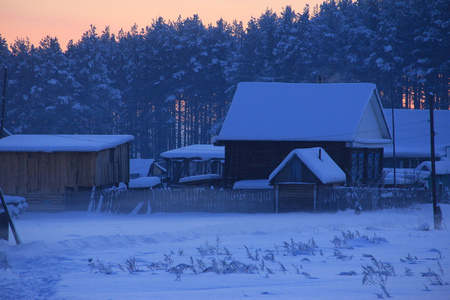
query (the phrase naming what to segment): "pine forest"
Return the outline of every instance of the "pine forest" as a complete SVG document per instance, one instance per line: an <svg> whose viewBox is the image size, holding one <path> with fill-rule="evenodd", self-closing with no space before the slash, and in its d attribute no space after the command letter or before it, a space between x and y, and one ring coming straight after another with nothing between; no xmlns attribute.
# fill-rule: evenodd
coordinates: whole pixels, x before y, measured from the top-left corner
<svg viewBox="0 0 450 300"><path fill-rule="evenodd" d="M296 12L288 5L278 14L269 9L247 23L218 21L214 24L204 24L199 15L171 21L160 18L141 28L137 25L113 35L108 27L101 29L91 26L80 38L76 38L62 47L56 37L45 36L38 45L32 45L27 38L8 42L0 36L0 67L6 68L6 128L15 134L130 134L136 136L131 150L133 157L154 158L164 151L191 144L210 143L220 128L238 83L248 81L307 83L371 82L376 84L385 108L427 109L430 92L434 95L436 109L449 109L450 73L450 0L332 0L315 7L306 6L302 12ZM0 77L3 88L4 74L2 70Z"/></svg>

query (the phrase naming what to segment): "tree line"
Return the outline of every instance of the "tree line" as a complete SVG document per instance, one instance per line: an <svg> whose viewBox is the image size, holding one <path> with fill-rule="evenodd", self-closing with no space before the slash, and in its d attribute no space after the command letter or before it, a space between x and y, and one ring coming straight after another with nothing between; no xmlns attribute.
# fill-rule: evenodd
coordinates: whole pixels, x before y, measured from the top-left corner
<svg viewBox="0 0 450 300"><path fill-rule="evenodd" d="M136 137L132 149L132 157L154 158L166 150L197 143L209 143L219 131L238 82L247 81L311 83L320 82L373 82L377 85L384 107L424 109L428 107L428 93L434 93L437 109L450 109L449 98L450 0L330 0L313 8L306 6L302 12L296 12L288 5L278 14L269 9L247 23L218 21L214 24L205 25L198 15L169 22L160 17L144 28L134 25L127 31L122 30L115 36L107 26L101 33L92 25L77 42L71 40L63 52L56 37L47 36L37 45L32 45L27 38L18 39L10 44L0 35L0 66L7 67L6 118L5 127L14 133L75 134L131 134Z"/></svg>

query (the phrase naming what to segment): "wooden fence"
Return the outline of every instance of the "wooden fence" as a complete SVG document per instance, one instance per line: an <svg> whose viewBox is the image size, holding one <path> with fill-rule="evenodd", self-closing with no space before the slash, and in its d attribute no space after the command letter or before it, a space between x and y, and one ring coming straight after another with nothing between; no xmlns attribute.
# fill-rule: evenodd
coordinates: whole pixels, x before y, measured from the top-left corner
<svg viewBox="0 0 450 300"><path fill-rule="evenodd" d="M275 209L275 199L273 190L222 190L185 188L187 189L159 189L155 190L143 189L112 189L92 191L79 191L75 193L66 193L66 209L71 210L86 210L102 212L123 213L135 212L140 214L162 212L200 212L223 213L229 212L244 213L273 213ZM321 212L326 211L331 212L341 210L360 208L364 211L380 209L407 207L415 203L431 203L431 191L424 189L402 189L340 187L336 188L322 189L317 193L316 206L316 211Z"/></svg>
<svg viewBox="0 0 450 300"><path fill-rule="evenodd" d="M229 190L197 189L181 189L177 190L165 189L148 190L130 189L104 190L91 209L103 212L112 212L129 213L134 212L142 214L146 213L167 212L200 212L223 213L229 212L246 213L270 213L274 211L274 196L272 190L247 190L243 191Z"/></svg>
<svg viewBox="0 0 450 300"><path fill-rule="evenodd" d="M317 211L334 211L359 208L364 211L368 211L381 209L398 208L408 207L416 203L431 203L431 190L416 188L406 189L384 188L343 187L338 187L336 188L330 188L322 190L318 193L317 206Z"/></svg>

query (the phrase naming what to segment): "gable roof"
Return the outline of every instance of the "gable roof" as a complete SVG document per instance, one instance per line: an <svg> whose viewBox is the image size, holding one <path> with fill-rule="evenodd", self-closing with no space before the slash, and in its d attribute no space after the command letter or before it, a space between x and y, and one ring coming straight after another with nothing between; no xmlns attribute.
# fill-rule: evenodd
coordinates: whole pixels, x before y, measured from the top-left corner
<svg viewBox="0 0 450 300"><path fill-rule="evenodd" d="M197 145L192 145L176 149L171 150L161 153L161 157L166 158L199 158L205 160L216 158L217 159L225 159L225 150L223 146L216 146L209 144L195 144Z"/></svg>
<svg viewBox="0 0 450 300"><path fill-rule="evenodd" d="M135 138L131 135L35 135L32 134L28 135L12 135L6 138L0 139L0 152L95 152L116 147L117 146L131 141Z"/></svg>
<svg viewBox="0 0 450 300"><path fill-rule="evenodd" d="M430 114L429 110L394 109L395 136L396 156L401 157L431 157L430 132ZM446 147L450 147L450 110L434 110L435 146L435 152L436 156L441 157L446 156ZM392 133L392 113L391 109L385 109L384 113L386 117L389 128ZM393 148L391 146L384 149L384 157L393 157Z"/></svg>
<svg viewBox="0 0 450 300"><path fill-rule="evenodd" d="M219 135L216 141L242 140L265 141L337 141L371 143L383 143L390 142L390 136L375 85L368 83L307 84L287 83L245 82L239 84L231 105Z"/></svg>
<svg viewBox="0 0 450 300"><path fill-rule="evenodd" d="M342 170L327 153L323 149L319 147L314 148L300 149L296 149L290 152L290 153L274 171L270 174L269 178L269 182L272 183L276 176L288 165L290 161L296 157L300 159L313 174L324 184L345 182L346 178L345 174Z"/></svg>

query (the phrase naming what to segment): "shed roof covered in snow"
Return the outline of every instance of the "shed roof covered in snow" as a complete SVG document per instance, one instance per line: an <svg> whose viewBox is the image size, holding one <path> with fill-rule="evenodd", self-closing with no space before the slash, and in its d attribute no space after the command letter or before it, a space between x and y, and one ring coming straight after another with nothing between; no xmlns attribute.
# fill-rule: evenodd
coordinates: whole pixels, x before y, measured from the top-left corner
<svg viewBox="0 0 450 300"><path fill-rule="evenodd" d="M153 159L130 159L130 174L138 174L140 178L141 177L145 177L148 176L150 169L151 165L153 164L155 160Z"/></svg>
<svg viewBox="0 0 450 300"><path fill-rule="evenodd" d="M131 135L37 135L32 134L28 135L12 135L6 138L0 139L0 152L96 152L116 147L117 146L131 141L135 138Z"/></svg>
<svg viewBox="0 0 450 300"><path fill-rule="evenodd" d="M216 146L208 144L195 144L197 145L192 145L176 149L171 150L161 153L161 157L166 158L199 158L204 160L215 159L225 159L225 150L223 146Z"/></svg>
<svg viewBox="0 0 450 300"><path fill-rule="evenodd" d="M431 157L430 134L430 114L429 110L394 109L395 136L396 157ZM450 149L450 110L434 110L435 146L435 150L436 156L441 157L446 156L446 148ZM384 112L389 127L392 131L392 113L391 109L385 109ZM384 157L393 157L393 146L384 148Z"/></svg>
<svg viewBox="0 0 450 300"><path fill-rule="evenodd" d="M216 142L241 140L262 141L339 141L352 142L354 147L358 144L374 144L385 145L389 143L391 138L383 113L382 108L375 85L368 83L307 84L288 83L247 82L239 84L230 108Z"/></svg>
<svg viewBox="0 0 450 300"><path fill-rule="evenodd" d="M269 177L269 181L272 185L276 181L276 177L287 167L294 158L298 158L323 184L340 183L345 182L346 176L342 170L324 150L318 146L314 148L300 149L293 150L271 174Z"/></svg>

